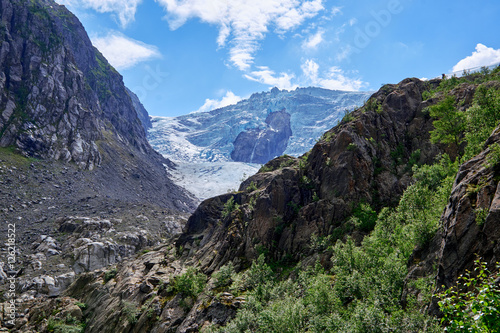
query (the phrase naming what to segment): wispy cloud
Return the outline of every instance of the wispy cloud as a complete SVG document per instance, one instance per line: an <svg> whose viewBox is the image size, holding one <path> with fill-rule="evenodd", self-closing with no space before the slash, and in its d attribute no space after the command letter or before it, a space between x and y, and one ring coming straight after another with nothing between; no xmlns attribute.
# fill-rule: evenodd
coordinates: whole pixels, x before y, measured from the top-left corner
<svg viewBox="0 0 500 333"><path fill-rule="evenodd" d="M117 32L111 32L102 38L97 36L92 38L92 43L116 69L124 69L132 67L141 62L156 58L161 56L158 50L155 46L146 44L142 42L129 38Z"/></svg>
<svg viewBox="0 0 500 333"><path fill-rule="evenodd" d="M342 7L336 6L334 6L331 10L331 12L332 16L336 16L340 14L342 14Z"/></svg>
<svg viewBox="0 0 500 333"><path fill-rule="evenodd" d="M136 13L137 7L143 0L55 0L60 4L66 5L71 8L75 8L80 7L93 9L101 13L113 13L116 15L119 22L122 27L126 27L129 23L133 21Z"/></svg>
<svg viewBox="0 0 500 333"><path fill-rule="evenodd" d="M272 70L265 66L259 66L257 70L243 76L250 80L254 81L282 89L290 90L299 87L295 84L292 84L292 80L295 78L295 74L281 73L278 75Z"/></svg>
<svg viewBox="0 0 500 333"><path fill-rule="evenodd" d="M230 1L224 0L156 0L166 9L166 17L171 29L175 30L192 18L198 18L202 21L219 26L219 34L217 41L220 48L229 45L229 58L231 63L242 71L249 71L254 61L254 54L258 50L260 40L261 42L272 27L276 33L282 34L299 26L307 19L315 16L324 9L322 0L235 0Z"/></svg>
<svg viewBox="0 0 500 333"><path fill-rule="evenodd" d="M310 36L304 41L302 45L303 49L308 50L312 50L317 49L320 43L321 43L325 40L323 39L324 31L320 29L316 32L316 33Z"/></svg>
<svg viewBox="0 0 500 333"><path fill-rule="evenodd" d="M476 67L493 65L500 62L500 49L494 49L486 46L480 43L476 44L476 51L473 52L472 55L465 58L461 60L453 67L453 71L462 71L462 70Z"/></svg>
<svg viewBox="0 0 500 333"><path fill-rule="evenodd" d="M320 75L319 66L314 60L308 59L310 60L305 61L301 67L307 82L312 85L334 90L358 91L367 84L359 79L351 78L347 77L343 71L343 70L335 66L329 68L326 74Z"/></svg>
<svg viewBox="0 0 500 333"><path fill-rule="evenodd" d="M204 112L217 109L217 108L221 108L230 105L235 104L241 100L242 100L242 97L236 95L231 91L226 91L225 97L224 95L221 100L210 99L206 99L204 104L196 111L194 112Z"/></svg>

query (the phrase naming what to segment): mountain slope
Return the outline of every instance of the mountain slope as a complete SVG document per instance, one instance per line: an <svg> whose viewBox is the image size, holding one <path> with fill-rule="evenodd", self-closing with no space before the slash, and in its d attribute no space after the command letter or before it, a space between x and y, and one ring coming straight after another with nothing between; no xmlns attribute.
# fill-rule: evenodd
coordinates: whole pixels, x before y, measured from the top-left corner
<svg viewBox="0 0 500 333"><path fill-rule="evenodd" d="M13 148L24 156L74 163L84 169L93 170L97 167L115 169L115 174L121 174L126 164L130 164L130 170L125 173L131 175L137 172L138 180L141 176L147 179L160 178L157 184L165 184L164 198L160 199L157 191L150 199L174 208L187 209L190 205L190 199L168 179L163 164L172 165L150 147L130 95L125 88L121 77L92 45L79 20L63 7L51 1L2 1L0 9L3 41L0 52L0 79L1 94L0 105L3 111L0 121L0 146ZM118 180L121 176L115 180L125 187L127 182ZM105 176L110 178L112 173L105 172ZM176 203L178 198L187 204ZM144 162L149 168L140 168Z"/></svg>
<svg viewBox="0 0 500 333"><path fill-rule="evenodd" d="M131 97L123 84L122 78L93 46L78 19L65 8L49 0L1 0L0 6L0 215L3 220L16 225L16 247L20 254L15 268L8 269L4 265L0 270L0 281L5 282L4 275L8 270L18 278L18 296L30 297L40 294L58 295L74 278L75 272L91 270L115 263L147 246L153 245L181 230L187 213L195 209L195 204L191 195L173 183L167 171L175 165L151 148ZM1 223L0 230L1 235L7 235L8 223ZM5 290L7 284L1 283L1 289Z"/></svg>

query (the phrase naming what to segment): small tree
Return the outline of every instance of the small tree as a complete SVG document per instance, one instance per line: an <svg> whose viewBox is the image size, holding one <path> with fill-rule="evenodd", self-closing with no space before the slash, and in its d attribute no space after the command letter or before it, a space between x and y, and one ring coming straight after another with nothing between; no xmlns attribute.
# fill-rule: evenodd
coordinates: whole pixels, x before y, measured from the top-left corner
<svg viewBox="0 0 500 333"><path fill-rule="evenodd" d="M434 143L455 144L458 152L460 144L464 141L464 132L466 128L466 117L464 113L456 109L455 104L455 98L452 96L447 96L444 100L439 103L429 107L430 116L436 119L433 123L435 129L431 133L431 142ZM459 155L461 157L460 152Z"/></svg>

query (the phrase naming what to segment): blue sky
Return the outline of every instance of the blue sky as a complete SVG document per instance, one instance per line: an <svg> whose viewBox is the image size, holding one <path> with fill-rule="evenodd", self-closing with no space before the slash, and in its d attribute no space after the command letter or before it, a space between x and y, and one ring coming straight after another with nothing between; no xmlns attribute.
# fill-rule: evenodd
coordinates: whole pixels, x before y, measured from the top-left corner
<svg viewBox="0 0 500 333"><path fill-rule="evenodd" d="M384 83L396 83L407 77L431 78L457 70L500 62L500 40L498 33L500 26L500 0L467 1L461 0L210 0L55 0L72 10L82 22L94 44L123 76L125 84L137 94L151 115L176 116L195 111L204 111L234 103L256 92L265 91L275 86L289 90L297 87L312 86L344 90L376 90Z"/></svg>

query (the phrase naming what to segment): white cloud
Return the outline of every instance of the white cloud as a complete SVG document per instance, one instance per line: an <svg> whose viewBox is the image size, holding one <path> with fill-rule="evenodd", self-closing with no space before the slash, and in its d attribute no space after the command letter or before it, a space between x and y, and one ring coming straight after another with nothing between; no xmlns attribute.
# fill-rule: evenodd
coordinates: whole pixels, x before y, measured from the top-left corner
<svg viewBox="0 0 500 333"><path fill-rule="evenodd" d="M344 47L341 47L339 53L337 53L336 58L337 61L340 62L349 57L349 56L352 52L352 49L350 45L348 45Z"/></svg>
<svg viewBox="0 0 500 333"><path fill-rule="evenodd" d="M307 50L316 49L321 42L323 42L323 38L324 32L323 30L318 30L316 33L316 34L310 36L303 42L302 47Z"/></svg>
<svg viewBox="0 0 500 333"><path fill-rule="evenodd" d="M217 41L219 47L223 47L229 44L229 54L231 63L242 71L249 71L254 61L254 54L259 48L259 43L272 27L277 33L282 34L299 26L307 19L315 16L324 9L322 0L233 0L229 1L225 0L157 0L167 11L166 17L171 29L175 30L181 26L188 20L192 18L198 18L202 21L219 26L219 34Z"/></svg>
<svg viewBox="0 0 500 333"><path fill-rule="evenodd" d="M366 86L366 83L358 79L348 78L341 69L335 66L331 67L328 71L325 76L320 76L319 69L319 65L315 61L311 60L307 60L301 67L303 72L306 79L310 84L328 89L337 90L358 91L364 86Z"/></svg>
<svg viewBox="0 0 500 333"><path fill-rule="evenodd" d="M484 45L479 42L476 46L476 51L473 52L472 55L465 58L461 60L453 67L453 71L463 71L461 70L477 67L493 65L493 64L500 63L500 49L495 50Z"/></svg>
<svg viewBox="0 0 500 333"><path fill-rule="evenodd" d="M126 27L128 24L134 20L135 15L137 7L143 0L55 0L60 4L65 5L69 7L77 7L90 8L95 10L101 13L115 13L118 17L118 19L122 27Z"/></svg>
<svg viewBox="0 0 500 333"><path fill-rule="evenodd" d="M138 63L149 60L153 58L161 56L158 50L155 46L146 44L142 42L129 38L117 32L110 32L109 34L103 37L96 37L92 38L92 43L116 69L124 69L132 67Z"/></svg>
<svg viewBox="0 0 500 333"><path fill-rule="evenodd" d="M331 13L334 17L335 16L339 14L342 14L342 10L341 12L342 7L341 7L336 6L331 9Z"/></svg>
<svg viewBox="0 0 500 333"><path fill-rule="evenodd" d="M226 91L225 97L224 95L221 100L207 99L206 99L204 104L196 111L194 112L204 112L213 110L224 107L230 105L235 104L241 100L242 100L242 97L236 95L232 92L230 91Z"/></svg>
<svg viewBox="0 0 500 333"><path fill-rule="evenodd" d="M298 87L298 85L294 84L290 81L296 77L292 74L282 73L278 76L275 75L277 74L266 66L259 66L257 70L243 76L250 80L254 81L282 89L290 90L294 89Z"/></svg>

